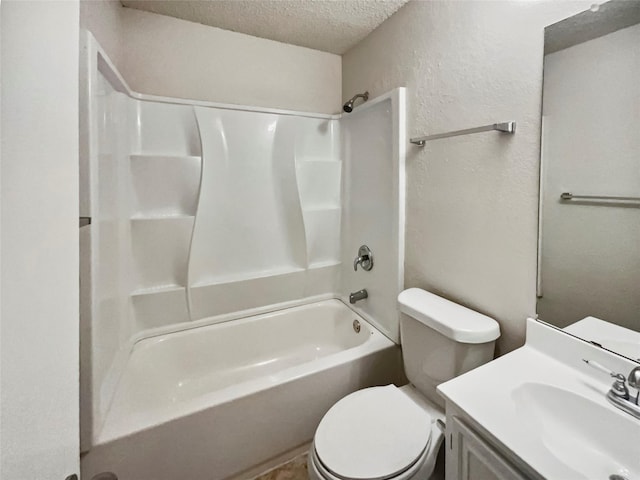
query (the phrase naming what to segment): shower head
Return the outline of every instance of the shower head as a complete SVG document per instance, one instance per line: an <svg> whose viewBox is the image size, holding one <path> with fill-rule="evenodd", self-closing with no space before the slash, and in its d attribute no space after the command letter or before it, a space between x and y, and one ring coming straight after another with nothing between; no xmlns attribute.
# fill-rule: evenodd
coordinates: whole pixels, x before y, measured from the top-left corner
<svg viewBox="0 0 640 480"><path fill-rule="evenodd" d="M362 94L357 94L354 96L348 101L343 105L343 110L348 113L352 112L353 108L353 105L356 99L361 97L365 102L368 100L369 96L368 90Z"/></svg>

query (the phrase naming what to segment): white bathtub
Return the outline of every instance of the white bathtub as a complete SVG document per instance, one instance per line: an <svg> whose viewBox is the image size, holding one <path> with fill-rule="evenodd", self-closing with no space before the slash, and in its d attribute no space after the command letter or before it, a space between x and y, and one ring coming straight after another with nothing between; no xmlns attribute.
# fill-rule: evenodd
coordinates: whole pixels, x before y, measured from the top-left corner
<svg viewBox="0 0 640 480"><path fill-rule="evenodd" d="M82 460L83 479L88 480L99 472L112 471L122 480L214 480L242 476L308 443L324 413L339 399L351 392L367 386L397 382L401 369L399 348L338 300L328 300L321 302L147 339L136 344L131 354L96 444ZM362 327L357 334L352 325L356 318Z"/></svg>

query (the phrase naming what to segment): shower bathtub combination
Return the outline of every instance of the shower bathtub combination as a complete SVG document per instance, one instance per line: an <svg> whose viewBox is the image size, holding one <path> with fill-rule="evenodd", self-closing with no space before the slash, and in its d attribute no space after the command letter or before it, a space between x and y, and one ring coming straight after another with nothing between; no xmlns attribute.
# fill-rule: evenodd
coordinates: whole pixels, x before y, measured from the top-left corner
<svg viewBox="0 0 640 480"><path fill-rule="evenodd" d="M82 69L80 215L92 218L90 225L81 228L81 420L82 476L87 479L111 471L121 480L217 480L249 478L307 449L321 417L336 401L359 388L402 382L396 297L403 285L404 177L404 89L399 89L366 102L344 116L294 112L148 96L132 92L90 33L84 31ZM364 243L372 249L376 262L372 271L353 270L353 258ZM366 289L369 298L349 305L349 293Z"/></svg>

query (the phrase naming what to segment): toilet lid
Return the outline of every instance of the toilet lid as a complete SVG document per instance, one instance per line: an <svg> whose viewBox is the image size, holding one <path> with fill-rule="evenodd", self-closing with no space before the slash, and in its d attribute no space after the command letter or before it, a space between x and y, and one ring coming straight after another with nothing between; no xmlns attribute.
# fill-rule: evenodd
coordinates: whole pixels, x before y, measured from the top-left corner
<svg viewBox="0 0 640 480"><path fill-rule="evenodd" d="M431 416L393 385L382 387L372 387L355 392L338 401L327 413L320 423L314 438L316 453L323 465L335 475L343 479L358 480L386 479L402 472L414 464L428 445L431 433Z"/></svg>

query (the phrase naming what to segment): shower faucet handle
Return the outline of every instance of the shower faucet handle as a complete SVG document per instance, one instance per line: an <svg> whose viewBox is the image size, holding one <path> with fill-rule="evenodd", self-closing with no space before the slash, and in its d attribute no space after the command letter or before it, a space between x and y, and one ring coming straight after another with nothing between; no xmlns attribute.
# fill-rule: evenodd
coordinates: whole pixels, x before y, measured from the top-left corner
<svg viewBox="0 0 640 480"><path fill-rule="evenodd" d="M354 271L357 271L358 264L366 271L370 271L373 267L373 255L371 251L367 245L363 245L359 248L357 257L354 260Z"/></svg>

